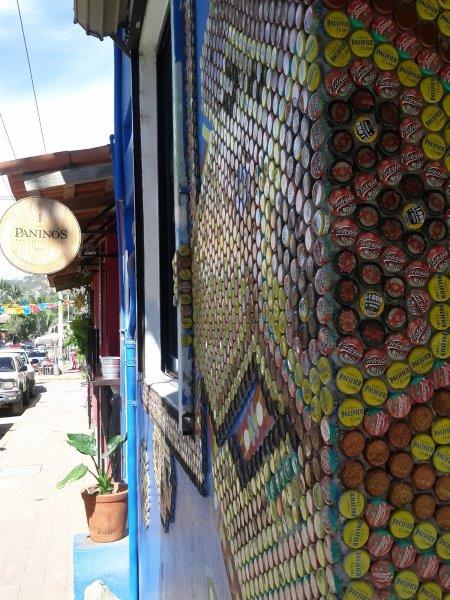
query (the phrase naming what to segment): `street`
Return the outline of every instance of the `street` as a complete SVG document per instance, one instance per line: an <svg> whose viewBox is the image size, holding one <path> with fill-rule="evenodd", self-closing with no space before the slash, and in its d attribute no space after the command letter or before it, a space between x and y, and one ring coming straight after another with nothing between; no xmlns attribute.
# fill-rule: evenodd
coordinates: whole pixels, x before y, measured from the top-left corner
<svg viewBox="0 0 450 600"><path fill-rule="evenodd" d="M61 490L56 490L55 485L76 465L82 462L79 454L65 443L66 432L86 432L88 427L87 418L87 409L82 406L80 391L81 378L73 374L58 377L41 377L37 379L38 384L36 397L20 417L11 417L9 409L0 410L0 600L68 600L73 598L72 585L72 545L73 535L87 530L84 508L80 495L80 489L86 485L86 481L77 482Z"/></svg>

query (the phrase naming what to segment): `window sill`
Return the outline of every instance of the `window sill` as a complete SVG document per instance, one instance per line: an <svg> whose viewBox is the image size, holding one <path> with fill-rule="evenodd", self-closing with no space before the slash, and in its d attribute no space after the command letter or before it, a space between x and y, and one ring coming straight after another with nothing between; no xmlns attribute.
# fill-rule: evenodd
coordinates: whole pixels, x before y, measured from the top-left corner
<svg viewBox="0 0 450 600"><path fill-rule="evenodd" d="M179 387L177 378L172 377L161 371L158 371L145 377L144 382L148 387L164 401L177 411L178 411L178 395Z"/></svg>

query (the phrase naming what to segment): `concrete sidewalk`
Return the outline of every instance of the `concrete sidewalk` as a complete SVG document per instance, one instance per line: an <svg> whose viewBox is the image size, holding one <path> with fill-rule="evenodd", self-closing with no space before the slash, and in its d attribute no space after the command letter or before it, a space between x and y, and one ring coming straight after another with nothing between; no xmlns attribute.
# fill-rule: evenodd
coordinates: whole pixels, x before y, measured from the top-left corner
<svg viewBox="0 0 450 600"><path fill-rule="evenodd" d="M38 383L40 393L21 417L10 417L6 410L0 411L0 600L68 600L73 598L72 585L72 546L74 534L88 531L80 491L87 483L83 480L70 485L62 490L56 490L55 485L76 465L82 462L81 456L65 442L66 432L87 432L87 409L81 406L80 378L70 378L59 380L55 377Z"/></svg>

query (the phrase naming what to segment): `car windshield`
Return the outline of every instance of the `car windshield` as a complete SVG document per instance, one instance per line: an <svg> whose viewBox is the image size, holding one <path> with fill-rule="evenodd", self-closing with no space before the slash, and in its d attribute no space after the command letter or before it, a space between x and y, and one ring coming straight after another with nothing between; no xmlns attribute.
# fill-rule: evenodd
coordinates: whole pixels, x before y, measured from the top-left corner
<svg viewBox="0 0 450 600"><path fill-rule="evenodd" d="M0 356L0 372L15 371L15 365L13 359L10 357L5 357Z"/></svg>
<svg viewBox="0 0 450 600"><path fill-rule="evenodd" d="M31 353L30 351L28 355L30 358L39 357L46 357L46 353L45 352L33 351Z"/></svg>

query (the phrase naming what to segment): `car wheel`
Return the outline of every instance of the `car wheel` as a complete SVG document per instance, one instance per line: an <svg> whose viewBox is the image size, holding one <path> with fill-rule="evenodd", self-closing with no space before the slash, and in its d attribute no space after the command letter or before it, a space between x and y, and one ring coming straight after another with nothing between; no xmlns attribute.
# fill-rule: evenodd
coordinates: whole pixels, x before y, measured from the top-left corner
<svg viewBox="0 0 450 600"><path fill-rule="evenodd" d="M22 415L24 409L23 398L23 392L20 397L19 401L15 402L11 404L12 411L12 415L14 416L18 416Z"/></svg>
<svg viewBox="0 0 450 600"><path fill-rule="evenodd" d="M28 406L30 401L30 391L27 383L26 387L22 395L23 400L23 404L26 406Z"/></svg>

